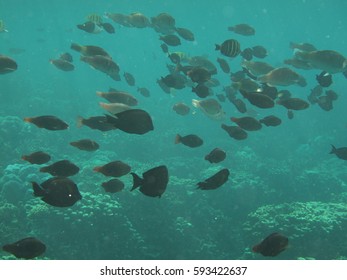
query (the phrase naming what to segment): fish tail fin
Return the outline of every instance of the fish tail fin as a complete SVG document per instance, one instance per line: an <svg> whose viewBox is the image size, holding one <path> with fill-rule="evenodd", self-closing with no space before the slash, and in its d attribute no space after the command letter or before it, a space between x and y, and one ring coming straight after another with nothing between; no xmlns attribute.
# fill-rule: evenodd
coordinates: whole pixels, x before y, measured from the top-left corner
<svg viewBox="0 0 347 280"><path fill-rule="evenodd" d="M94 167L93 170L95 172L100 172L101 168L100 166L96 166L98 167Z"/></svg>
<svg viewBox="0 0 347 280"><path fill-rule="evenodd" d="M33 119L34 118L29 117L25 117L27 118L24 118L24 122L31 123Z"/></svg>
<svg viewBox="0 0 347 280"><path fill-rule="evenodd" d="M216 44L215 45L215 50L220 50L220 45Z"/></svg>
<svg viewBox="0 0 347 280"><path fill-rule="evenodd" d="M289 46L291 49L295 49L296 48L296 44L294 42L290 42L289 45Z"/></svg>
<svg viewBox="0 0 347 280"><path fill-rule="evenodd" d="M22 155L21 158L23 160L27 160L27 156L26 155Z"/></svg>
<svg viewBox="0 0 347 280"><path fill-rule="evenodd" d="M332 149L329 154L336 154L336 150L337 150L335 146L331 144L332 148Z"/></svg>
<svg viewBox="0 0 347 280"><path fill-rule="evenodd" d="M175 138L175 144L177 144L181 143L181 137L178 133Z"/></svg>
<svg viewBox="0 0 347 280"><path fill-rule="evenodd" d="M142 184L143 180L143 179L136 174L132 172L133 173L129 173L133 176L133 186L131 190L129 191L132 191L137 188Z"/></svg>
<svg viewBox="0 0 347 280"><path fill-rule="evenodd" d="M80 52L82 48L81 46L75 43L72 43L70 47L72 49L76 51Z"/></svg>
<svg viewBox="0 0 347 280"><path fill-rule="evenodd" d="M33 190L34 190L34 196L39 197L44 196L45 192L44 191L40 186L39 184L35 182L31 182Z"/></svg>
<svg viewBox="0 0 347 280"><path fill-rule="evenodd" d="M78 116L76 121L78 129L79 128L83 126L83 117L79 116Z"/></svg>
<svg viewBox="0 0 347 280"><path fill-rule="evenodd" d="M42 167L42 169L41 167L39 171L45 173L47 172L47 167Z"/></svg>

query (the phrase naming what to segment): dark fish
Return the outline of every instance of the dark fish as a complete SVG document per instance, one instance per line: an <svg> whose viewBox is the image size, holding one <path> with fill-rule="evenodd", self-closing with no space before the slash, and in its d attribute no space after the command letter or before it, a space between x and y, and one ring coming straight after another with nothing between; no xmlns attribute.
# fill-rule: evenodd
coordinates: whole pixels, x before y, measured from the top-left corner
<svg viewBox="0 0 347 280"><path fill-rule="evenodd" d="M239 42L233 39L230 39L225 41L220 45L216 44L215 50L220 50L221 54L226 55L224 56L230 57L232 58L237 56L241 51L240 50L240 46Z"/></svg>
<svg viewBox="0 0 347 280"><path fill-rule="evenodd" d="M107 131L114 130L115 128L113 125L108 122L106 116L94 116L96 117L92 117L85 119L82 117L78 117L77 120L77 126L80 127L84 125L90 127L88 128L99 130L104 132Z"/></svg>
<svg viewBox="0 0 347 280"><path fill-rule="evenodd" d="M41 200L50 205L58 207L68 207L74 205L77 201L83 199L76 185L73 181L68 178L62 177L54 177L47 180L40 185L36 182L32 182L32 186L34 191L34 196L41 197Z"/></svg>
<svg viewBox="0 0 347 280"><path fill-rule="evenodd" d="M174 104L173 109L176 113L183 116L189 114L190 110L190 107L185 104L181 102L179 103Z"/></svg>
<svg viewBox="0 0 347 280"><path fill-rule="evenodd" d="M210 95L210 93L209 88L205 85L200 83L196 86L192 88L192 92L196 93L197 96L201 98L204 98Z"/></svg>
<svg viewBox="0 0 347 280"><path fill-rule="evenodd" d="M300 43L290 42L290 45L289 45L291 49L296 49L301 51L310 52L315 51L317 50L315 46L309 43Z"/></svg>
<svg viewBox="0 0 347 280"><path fill-rule="evenodd" d="M209 161L211 163L218 163L222 161L226 158L226 152L223 150L218 148L214 148L209 154L205 156L205 160Z"/></svg>
<svg viewBox="0 0 347 280"><path fill-rule="evenodd" d="M324 95L325 96L319 96L316 101L320 108L326 111L329 111L333 109L333 105L332 101L328 96Z"/></svg>
<svg viewBox="0 0 347 280"><path fill-rule="evenodd" d="M27 237L29 238L25 238L13 243L4 245L1 249L12 254L17 258L32 259L37 257L41 255L46 251L46 247L44 243L37 239L33 237Z"/></svg>
<svg viewBox="0 0 347 280"><path fill-rule="evenodd" d="M258 58L264 58L268 55L267 50L262 46L259 45L252 47L252 51L253 55L254 56Z"/></svg>
<svg viewBox="0 0 347 280"><path fill-rule="evenodd" d="M278 93L279 93L276 87L273 87L269 86L265 83L261 85L262 89L260 93L265 95L269 97L274 100L275 99L278 97ZM280 91L282 92L282 97L283 95L283 91L287 91L285 90ZM290 93L289 90L288 92ZM288 97L290 97L289 95Z"/></svg>
<svg viewBox="0 0 347 280"><path fill-rule="evenodd" d="M124 188L124 184L121 180L117 179L112 179L110 180L102 183L102 187L104 188L105 192L114 193L116 193L122 191Z"/></svg>
<svg viewBox="0 0 347 280"><path fill-rule="evenodd" d="M109 23L102 23L101 25L106 32L111 34L115 33L115 28Z"/></svg>
<svg viewBox="0 0 347 280"><path fill-rule="evenodd" d="M163 41L165 43L170 46L176 46L181 45L181 42L179 37L173 34L169 34L169 35L160 36L160 38L159 39Z"/></svg>
<svg viewBox="0 0 347 280"><path fill-rule="evenodd" d="M262 254L264 256L269 256L273 257L276 256L283 251L288 247L288 238L278 233L273 233L268 236L260 243L254 246L252 249L253 252Z"/></svg>
<svg viewBox="0 0 347 280"><path fill-rule="evenodd" d="M160 45L161 48L164 53L168 53L169 52L168 45L164 43Z"/></svg>
<svg viewBox="0 0 347 280"><path fill-rule="evenodd" d="M220 93L221 94L216 94L217 99L221 102L225 102L226 100L226 96L224 94Z"/></svg>
<svg viewBox="0 0 347 280"><path fill-rule="evenodd" d="M176 31L179 36L188 41L194 41L195 39L194 34L189 30L185 28L182 28L176 27Z"/></svg>
<svg viewBox="0 0 347 280"><path fill-rule="evenodd" d="M253 56L253 50L251 48L247 48L243 50L240 54L242 57L243 58L248 61L252 60Z"/></svg>
<svg viewBox="0 0 347 280"><path fill-rule="evenodd" d="M172 63L177 64L179 64L181 60L181 58L178 53L172 53L168 55L168 56Z"/></svg>
<svg viewBox="0 0 347 280"><path fill-rule="evenodd" d="M211 190L216 189L220 187L225 183L226 183L230 174L229 170L227 169L222 169L215 174L209 178L203 181L198 183L198 189L207 190Z"/></svg>
<svg viewBox="0 0 347 280"><path fill-rule="evenodd" d="M231 117L231 121L235 122L238 126L245 130L249 131L253 131L260 130L262 126L260 122L254 118L252 117L246 116L244 117L237 118L235 117Z"/></svg>
<svg viewBox="0 0 347 280"><path fill-rule="evenodd" d="M289 98L287 99L281 99L277 101L277 104L281 105L288 109L293 110L303 110L309 107L309 103L299 98Z"/></svg>
<svg viewBox="0 0 347 280"><path fill-rule="evenodd" d="M144 134L154 129L151 117L146 111L139 109L132 109L115 114L114 116L106 115L107 121L115 127L125 132L132 134Z"/></svg>
<svg viewBox="0 0 347 280"><path fill-rule="evenodd" d="M336 92L332 90L328 90L325 92L327 97L331 100L333 100L331 101L337 100L338 96Z"/></svg>
<svg viewBox="0 0 347 280"><path fill-rule="evenodd" d="M167 87L172 88L178 89L182 89L185 87L186 81L186 77L178 73L174 73L176 74L169 74L164 77L161 78L161 80Z"/></svg>
<svg viewBox="0 0 347 280"><path fill-rule="evenodd" d="M94 56L98 55L110 58L111 60L111 56L102 48L98 46L88 45L82 46L84 45L79 45L75 43L72 43L71 45L71 49L72 49L79 52L84 56Z"/></svg>
<svg viewBox="0 0 347 280"><path fill-rule="evenodd" d="M165 93L170 94L171 92L171 87L167 86L162 77L161 79L157 79L157 83L160 87Z"/></svg>
<svg viewBox="0 0 347 280"><path fill-rule="evenodd" d="M71 54L67 52L62 54L61 54L59 58L62 60L64 60L71 63L73 62L73 58Z"/></svg>
<svg viewBox="0 0 347 280"><path fill-rule="evenodd" d="M196 135L190 134L185 136L181 136L178 134L177 133L175 140L175 144L177 144L181 143L185 145L186 146L193 148L201 146L203 144L203 140L199 137Z"/></svg>
<svg viewBox="0 0 347 280"><path fill-rule="evenodd" d="M133 186L131 191L139 187L140 192L147 196L154 197L158 197L160 198L165 191L169 180L168 170L166 166L162 165L149 170L142 174L143 179L134 173L130 173L133 177Z"/></svg>
<svg viewBox="0 0 347 280"><path fill-rule="evenodd" d="M221 125L221 126L229 135L231 137L237 140L242 140L246 139L248 135L246 131L244 131L241 127L237 126L228 126L224 124Z"/></svg>
<svg viewBox="0 0 347 280"><path fill-rule="evenodd" d="M206 68L197 66L198 67L193 67L192 69L187 72L187 74L191 79L194 82L199 83L203 83L211 79L211 74Z"/></svg>
<svg viewBox="0 0 347 280"><path fill-rule="evenodd" d="M338 158L343 160L347 160L347 147L336 148L335 146L331 144L332 148L332 151L331 149L330 154L335 154Z"/></svg>
<svg viewBox="0 0 347 280"><path fill-rule="evenodd" d="M120 177L127 174L131 171L131 167L127 164L121 161L113 161L102 166L98 166L93 169L96 172L102 173L103 175L108 176L116 177Z"/></svg>
<svg viewBox="0 0 347 280"><path fill-rule="evenodd" d="M247 111L247 109L245 103L240 99L231 99L231 103L233 103L238 111L241 113L246 113Z"/></svg>
<svg viewBox="0 0 347 280"><path fill-rule="evenodd" d="M132 95L129 93L117 90L118 89L110 88L109 92L103 92L97 91L96 94L101 97L105 99L111 103L122 103L129 106L135 106L138 104L138 100Z"/></svg>
<svg viewBox="0 0 347 280"><path fill-rule="evenodd" d="M66 60L60 59L51 59L50 62L52 64L57 68L63 71L73 71L75 67L74 66L72 63Z"/></svg>
<svg viewBox="0 0 347 280"><path fill-rule="evenodd" d="M325 71L323 71L318 75L316 75L316 79L320 86L324 87L328 87L333 83L332 79L332 75Z"/></svg>
<svg viewBox="0 0 347 280"><path fill-rule="evenodd" d="M281 119L273 115L271 115L264 117L265 118L259 120L259 122L267 126L276 126L280 125L282 121L281 120Z"/></svg>
<svg viewBox="0 0 347 280"><path fill-rule="evenodd" d="M26 122L31 123L37 126L37 127L55 131L56 130L64 130L68 128L68 124L65 123L65 122L54 116L48 116L50 115L46 116L30 117L24 118L25 123Z"/></svg>
<svg viewBox="0 0 347 280"><path fill-rule="evenodd" d="M221 58L217 58L217 63L218 61L219 65L224 73L230 73L230 67L227 61Z"/></svg>
<svg viewBox="0 0 347 280"><path fill-rule="evenodd" d="M126 81L129 86L134 86L135 84L135 79L133 75L127 72L125 72L124 75L124 77Z"/></svg>
<svg viewBox="0 0 347 280"><path fill-rule="evenodd" d="M147 88L143 87L138 87L137 90L142 96L146 97L150 97L150 92Z"/></svg>
<svg viewBox="0 0 347 280"><path fill-rule="evenodd" d="M52 176L63 177L67 177L72 176L78 173L80 169L78 169L80 168L68 160L62 160L57 162L56 162L48 166L42 167L40 170L40 172L48 173L52 175Z"/></svg>
<svg viewBox="0 0 347 280"><path fill-rule="evenodd" d="M270 108L274 107L275 103L272 98L264 94L256 92L252 92L240 91L243 96L244 97L253 105L259 108Z"/></svg>
<svg viewBox="0 0 347 280"><path fill-rule="evenodd" d="M0 74L5 74L10 73L16 70L17 70L18 66L16 62L12 59L9 57L2 55L0 55Z"/></svg>
<svg viewBox="0 0 347 280"><path fill-rule="evenodd" d="M88 151L97 151L95 150L99 149L99 144L92 140L88 139L82 139L82 140L71 142L70 141L70 145L77 148L81 150Z"/></svg>
<svg viewBox="0 0 347 280"><path fill-rule="evenodd" d="M92 56L81 56L81 61L85 62L91 66L95 69L100 71L106 74L112 78L113 80L118 81L120 80L120 76L119 73L120 69L116 62L115 62L110 58L105 56L99 55L96 55Z"/></svg>
<svg viewBox="0 0 347 280"><path fill-rule="evenodd" d="M87 21L82 24L78 24L77 27L79 29L84 31L88 33L96 34L101 32L102 30L101 25L91 21Z"/></svg>
<svg viewBox="0 0 347 280"><path fill-rule="evenodd" d="M43 164L48 162L51 158L52 157L48 154L44 152L40 151L36 152L35 152L28 155L23 155L21 158L26 161L30 162L32 164Z"/></svg>
<svg viewBox="0 0 347 280"><path fill-rule="evenodd" d="M288 109L287 114L288 119L293 119L294 117L294 112L291 110L289 110Z"/></svg>
<svg viewBox="0 0 347 280"><path fill-rule="evenodd" d="M255 34L255 29L249 25L247 24L238 24L230 27L228 27L228 30L236 33L242 35L247 36L251 36Z"/></svg>

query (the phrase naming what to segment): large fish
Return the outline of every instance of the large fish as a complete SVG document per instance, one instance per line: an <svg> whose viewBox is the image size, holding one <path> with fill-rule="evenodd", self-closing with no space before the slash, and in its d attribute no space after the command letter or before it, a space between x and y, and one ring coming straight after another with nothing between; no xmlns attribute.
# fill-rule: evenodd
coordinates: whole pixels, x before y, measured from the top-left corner
<svg viewBox="0 0 347 280"><path fill-rule="evenodd" d="M210 190L219 188L220 187L225 183L226 183L230 174L229 170L225 168L221 170L209 178L203 181L198 183L198 189L206 190Z"/></svg>
<svg viewBox="0 0 347 280"><path fill-rule="evenodd" d="M4 74L13 72L13 71L17 70L18 67L16 62L12 59L6 56L2 55L0 55L0 74Z"/></svg>
<svg viewBox="0 0 347 280"><path fill-rule="evenodd" d="M12 254L17 258L32 259L41 255L45 252L46 248L45 244L43 243L39 240L33 237L27 237L29 238L25 238L13 243L7 244L2 247L3 250Z"/></svg>
<svg viewBox="0 0 347 280"><path fill-rule="evenodd" d="M264 256L269 256L273 257L276 256L287 248L288 244L288 238L278 233L273 233L268 236L260 243L254 246L253 246L252 250L253 252L262 254Z"/></svg>

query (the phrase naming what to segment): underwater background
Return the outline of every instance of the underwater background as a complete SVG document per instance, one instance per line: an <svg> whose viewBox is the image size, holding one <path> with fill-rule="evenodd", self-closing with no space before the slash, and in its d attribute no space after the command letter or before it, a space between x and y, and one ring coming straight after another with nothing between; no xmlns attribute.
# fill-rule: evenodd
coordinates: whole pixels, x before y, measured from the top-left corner
<svg viewBox="0 0 347 280"><path fill-rule="evenodd" d="M222 72L215 60L222 55L215 50L215 45L232 38L239 41L242 48L261 45L269 52L264 61L276 67L284 66L283 60L293 56L293 50L289 48L289 42L308 42L320 49L334 50L347 55L346 18L347 2L343 0L300 0L287 1L265 0L232 1L218 0L185 1L115 0L86 1L0 0L0 16L9 32L0 33L0 54L9 56L17 62L18 70L0 77L0 243L5 244L30 236L35 236L46 244L47 250L40 258L49 259L269 259L251 251L252 247L273 232L280 232L289 238L289 247L275 259L347 259L347 243L345 235L347 228L347 163L330 153L332 143L337 147L347 146L346 79L341 73L334 74L332 88L338 95L333 110L325 111L313 104L306 110L295 112L294 119L288 119L286 110L280 106L269 109L259 109L247 103L248 112L258 119L273 113L283 120L279 127L264 127L258 131L248 133L248 138L240 141L230 138L221 127L222 122L231 126L230 116L242 116L228 100L220 104L227 115L224 121L212 120L190 104L192 99L198 99L189 87L166 94L157 84L157 80L168 74L167 64L172 64L160 47L159 35L151 28L128 28L105 19L115 27L115 33L89 34L77 28L91 14L140 12L149 18L165 12L173 16L177 25L187 28L195 34L195 42L181 40L182 44L169 50L183 52L192 56L205 56L217 66L219 72L215 76L221 84L213 89L216 95L231 84L230 76ZM154 130L144 135L127 134L121 131L100 132L76 125L76 118L102 115L107 112L97 105L101 100L95 91L107 91L109 87L129 92L138 98L139 106L149 112L153 120ZM52 162L67 159L80 166L80 172L71 178L77 184L83 198L72 207L64 208L53 207L34 197L30 182L42 182L51 177L39 171L40 166L23 161L20 156L42 150L52 155ZM129 174L121 178L126 188L117 194L106 193L100 184L109 179L93 171L94 167L115 160L122 160L131 166L133 172L140 174L155 166L167 165L170 177L166 192L159 199L145 196L137 190L130 192L133 180ZM69 49L72 42L80 44L100 46L109 52L120 67L121 81L117 81L79 61L80 54ZM48 131L22 121L26 116L54 115L67 122L70 129L59 131ZM296 69L307 81L307 87L292 86L280 87L305 100L317 83L315 77L322 71ZM229 180L218 189L206 191L197 189L197 184L223 168L228 168L230 172ZM48 61L65 52L71 53L74 59L75 71L62 72ZM198 134L204 141L204 145L194 149L173 143L176 135ZM75 149L68 143L86 137L100 143L100 149L91 153ZM228 26L246 22L257 30L255 36L244 36L228 31ZM203 159L215 147L223 148L228 155L223 162L212 164ZM137 87L146 87L150 92L150 97L144 97L133 87L128 85L122 75L125 71L134 75ZM176 114L172 108L178 101L190 105L191 111L186 117ZM229 63L232 72L240 71L241 56L231 59L224 57ZM0 251L0 259L14 259L10 254Z"/></svg>

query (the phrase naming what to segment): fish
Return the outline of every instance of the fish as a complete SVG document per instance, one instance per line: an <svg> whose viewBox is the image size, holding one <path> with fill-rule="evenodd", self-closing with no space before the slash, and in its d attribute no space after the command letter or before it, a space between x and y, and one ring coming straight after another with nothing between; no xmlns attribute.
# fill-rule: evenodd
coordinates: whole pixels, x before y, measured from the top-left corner
<svg viewBox="0 0 347 280"><path fill-rule="evenodd" d="M254 246L253 246L252 250L253 252L262 254L264 256L269 256L273 257L276 256L283 251L288 247L288 238L285 236L279 233L273 233L268 236L262 241L258 244Z"/></svg>
<svg viewBox="0 0 347 280"><path fill-rule="evenodd" d="M115 33L115 29L114 26L109 23L102 23L101 25L104 30L108 33L111 34Z"/></svg>
<svg viewBox="0 0 347 280"><path fill-rule="evenodd" d="M247 116L238 118L234 117L230 117L231 121L235 122L238 126L245 130L249 131L253 131L260 130L262 127L261 123L253 117L252 117Z"/></svg>
<svg viewBox="0 0 347 280"><path fill-rule="evenodd" d="M29 259L33 259L43 254L46 250L46 245L41 241L34 237L28 237L23 239L22 239L13 243L6 244L2 246L2 250L12 254L17 258Z"/></svg>
<svg viewBox="0 0 347 280"><path fill-rule="evenodd" d="M223 150L219 148L214 148L210 153L206 155L204 159L210 162L211 163L218 163L224 161L226 157L226 152Z"/></svg>
<svg viewBox="0 0 347 280"><path fill-rule="evenodd" d="M316 101L316 102L319 106L322 109L326 111L329 111L333 109L333 105L332 101L328 96L324 95L325 96L319 96Z"/></svg>
<svg viewBox="0 0 347 280"><path fill-rule="evenodd" d="M299 51L295 53L295 57L299 59L307 62L314 68L318 69L323 70L331 74L333 74L346 71L347 67L347 59L343 55L338 52L331 50L319 50L315 51L307 52Z"/></svg>
<svg viewBox="0 0 347 280"><path fill-rule="evenodd" d="M200 100L192 99L192 104L195 108L199 108L206 116L214 120L223 120L225 117L225 113L222 108L219 102L216 100L212 98L207 98L209 99Z"/></svg>
<svg viewBox="0 0 347 280"><path fill-rule="evenodd" d="M81 30L85 31L85 32L93 34L97 34L101 32L102 32L103 28L102 28L101 24L90 21L88 21L81 24L77 24L76 27Z"/></svg>
<svg viewBox="0 0 347 280"><path fill-rule="evenodd" d="M187 74L193 82L199 83L200 84L206 82L211 79L211 74L208 70L208 69L204 67L203 67L198 66L194 67L190 70L187 73Z"/></svg>
<svg viewBox="0 0 347 280"><path fill-rule="evenodd" d="M118 81L120 80L120 76L119 73L120 69L117 63L112 60L111 58L101 55L95 55L93 56L81 56L81 61L85 62L91 66L95 69L100 71L106 74L113 79L113 80Z"/></svg>
<svg viewBox="0 0 347 280"><path fill-rule="evenodd" d="M111 103L121 103L130 106L134 106L138 105L138 100L131 94L127 92L116 90L118 89L110 88L109 92L105 92L97 91L96 94L97 95L105 99Z"/></svg>
<svg viewBox="0 0 347 280"><path fill-rule="evenodd" d="M80 168L68 160L60 160L48 166L42 167L40 170L40 172L48 173L52 175L52 176L63 177L67 177L75 175L79 172Z"/></svg>
<svg viewBox="0 0 347 280"><path fill-rule="evenodd" d="M54 116L48 115L43 115L45 116L29 117L24 118L24 121L28 123L31 123L35 125L40 128L44 128L45 129L54 131L59 130L64 130L68 128L69 127L67 123L66 123L60 119Z"/></svg>
<svg viewBox="0 0 347 280"><path fill-rule="evenodd" d="M192 88L192 92L196 93L197 96L201 98L204 98L210 95L210 92L208 87L204 84L201 83Z"/></svg>
<svg viewBox="0 0 347 280"><path fill-rule="evenodd" d="M215 45L215 50L219 50L221 54L228 57L233 58L240 54L241 50L240 49L240 44L237 40L233 39L229 39L225 41L220 45L216 44Z"/></svg>
<svg viewBox="0 0 347 280"><path fill-rule="evenodd" d="M173 34L169 34L169 35L160 36L159 39L160 40L167 44L167 45L172 46L177 46L181 45L181 42L179 37Z"/></svg>
<svg viewBox="0 0 347 280"><path fill-rule="evenodd" d="M230 67L227 61L221 58L217 58L217 61L219 65L223 72L227 74L230 73Z"/></svg>
<svg viewBox="0 0 347 280"><path fill-rule="evenodd" d="M130 173L133 177L133 186L131 190L132 191L139 188L140 192L147 196L154 197L161 197L164 193L167 187L169 180L168 168L164 165L162 165L151 169L143 173L142 176L143 178L139 177L136 173Z"/></svg>
<svg viewBox="0 0 347 280"><path fill-rule="evenodd" d="M93 168L93 171L98 172L106 176L116 177L120 177L125 175L127 174L131 171L131 167L127 164L123 162L118 160L119 161L113 161L102 166L97 166Z"/></svg>
<svg viewBox="0 0 347 280"><path fill-rule="evenodd" d="M228 30L238 34L246 36L250 36L255 35L255 29L251 26L247 24L239 24L232 26L228 27Z"/></svg>
<svg viewBox="0 0 347 280"><path fill-rule="evenodd" d="M315 51L317 50L315 46L309 43L300 43L290 42L289 47L292 49L294 49L307 52Z"/></svg>
<svg viewBox="0 0 347 280"><path fill-rule="evenodd" d="M129 15L127 15L116 13L105 13L105 16L110 19L119 24L126 27L133 27L129 21Z"/></svg>
<svg viewBox="0 0 347 280"><path fill-rule="evenodd" d="M46 203L52 206L59 207L69 207L74 205L78 201L82 199L82 197L79 191L77 186L71 179L63 177L53 177L43 182L40 186L37 182L31 182L34 192L34 196L39 197Z"/></svg>
<svg viewBox="0 0 347 280"><path fill-rule="evenodd" d="M228 133L228 135L236 140L243 140L247 138L248 136L247 132L242 129L241 127L237 126L230 126L223 124L222 123L221 128L224 130Z"/></svg>
<svg viewBox="0 0 347 280"><path fill-rule="evenodd" d="M73 71L75 69L74 65L70 62L66 60L60 59L52 59L48 61L57 68L63 71Z"/></svg>
<svg viewBox="0 0 347 280"><path fill-rule="evenodd" d="M81 150L88 151L97 151L95 150L99 149L99 144L96 142L90 139L81 139L81 140L70 142L70 145L77 148Z"/></svg>
<svg viewBox="0 0 347 280"><path fill-rule="evenodd" d="M259 61L251 61L243 60L241 64L242 67L247 69L254 77L265 75L274 69L274 67L269 64L265 62Z"/></svg>
<svg viewBox="0 0 347 280"><path fill-rule="evenodd" d="M294 117L294 112L293 111L289 109L287 112L287 115L288 119L293 119Z"/></svg>
<svg viewBox="0 0 347 280"><path fill-rule="evenodd" d="M67 52L66 52L62 54L61 54L59 58L62 60L64 60L71 63L73 62L73 58L71 54Z"/></svg>
<svg viewBox="0 0 347 280"><path fill-rule="evenodd" d="M265 75L258 77L258 81L262 83L266 83L270 86L288 86L296 84L302 87L306 86L307 84L305 78L294 71L287 67L279 67L281 68L276 68L272 70Z"/></svg>
<svg viewBox="0 0 347 280"><path fill-rule="evenodd" d="M160 45L161 48L164 53L168 53L169 52L168 45L164 43Z"/></svg>
<svg viewBox="0 0 347 280"><path fill-rule="evenodd" d="M250 92L240 91L243 96L244 97L253 105L259 108L270 108L274 107L275 103L272 98L262 93L254 92Z"/></svg>
<svg viewBox="0 0 347 280"><path fill-rule="evenodd" d="M124 184L121 180L114 178L116 179L112 179L106 182L103 182L102 185L103 189L104 187L105 192L112 193L116 193L122 191L124 188Z"/></svg>
<svg viewBox="0 0 347 280"><path fill-rule="evenodd" d="M134 134L139 134L141 135L154 130L152 119L150 115L146 111L139 109L131 109L115 114L114 116L106 115L107 121L115 127L127 133Z"/></svg>
<svg viewBox="0 0 347 280"><path fill-rule="evenodd" d="M161 13L154 17L151 17L151 22L152 26L156 32L164 34L171 34L175 32L176 30L175 24L176 24L174 17L167 13Z"/></svg>
<svg viewBox="0 0 347 280"><path fill-rule="evenodd" d="M131 27L140 28L145 28L150 26L150 22L148 18L143 14L139 12L133 12L135 13L131 13L128 18L128 23L130 23Z"/></svg>
<svg viewBox="0 0 347 280"><path fill-rule="evenodd" d="M134 86L135 84L135 79L133 75L127 72L125 72L124 75L124 77L126 81L129 86Z"/></svg>
<svg viewBox="0 0 347 280"><path fill-rule="evenodd" d="M273 115L268 115L270 116L267 116L259 120L259 122L267 126L276 126L280 125L282 121L281 120L281 119Z"/></svg>
<svg viewBox="0 0 347 280"><path fill-rule="evenodd" d="M220 187L228 181L228 178L230 174L230 171L226 168L219 171L215 174L202 182L197 183L198 187L196 188L203 190L211 190L216 189Z"/></svg>
<svg viewBox="0 0 347 280"><path fill-rule="evenodd" d="M103 56L107 58L112 59L110 55L102 48L98 46L90 45L81 45L74 43L72 43L70 47L72 49L80 53L84 56L94 56L98 55L99 56Z"/></svg>
<svg viewBox="0 0 347 280"><path fill-rule="evenodd" d="M194 41L195 39L193 32L186 28L184 28L176 27L175 29L178 35L184 39L188 41Z"/></svg>
<svg viewBox="0 0 347 280"><path fill-rule="evenodd" d="M294 57L294 58L289 59L285 59L283 62L288 65L290 65L298 69L302 69L309 70L314 68L306 61L304 61Z"/></svg>
<svg viewBox="0 0 347 280"><path fill-rule="evenodd" d="M188 107L185 103L180 102L178 103L177 103L173 105L173 110L178 114L183 116L186 115L188 115L190 111L189 105Z"/></svg>
<svg viewBox="0 0 347 280"><path fill-rule="evenodd" d="M288 98L286 99L279 99L276 103L283 106L288 109L291 110L303 110L308 108L309 107L309 103L299 98Z"/></svg>
<svg viewBox="0 0 347 280"><path fill-rule="evenodd" d="M337 100L338 96L336 92L332 90L327 90L325 93L328 98L333 101L336 100Z"/></svg>
<svg viewBox="0 0 347 280"><path fill-rule="evenodd" d="M38 165L46 163L49 161L50 161L51 157L50 155L42 151L36 151L38 152L34 152L28 155L22 155L22 157L21 158L26 161L27 161L32 164L38 164Z"/></svg>
<svg viewBox="0 0 347 280"><path fill-rule="evenodd" d="M187 136L182 136L178 134L177 134L175 138L175 144L177 144L181 143L186 146L193 148L199 147L199 146L203 145L203 140L198 136L193 134L185 135Z"/></svg>
<svg viewBox="0 0 347 280"><path fill-rule="evenodd" d="M168 54L168 56L172 63L177 64L179 64L181 60L180 56L176 53L175 52L173 53Z"/></svg>
<svg viewBox="0 0 347 280"><path fill-rule="evenodd" d="M2 55L0 55L0 74L4 74L11 73L17 70L18 66L16 62L16 61L9 57Z"/></svg>
<svg viewBox="0 0 347 280"><path fill-rule="evenodd" d="M190 65L194 67L201 67L206 69L210 74L211 75L217 74L217 69L213 62L208 59L207 57L203 56L194 56L190 57L186 54L181 52L177 52L180 54L181 60L182 61L187 61L189 64ZM191 70L194 68L190 69Z"/></svg>
<svg viewBox="0 0 347 280"><path fill-rule="evenodd" d="M248 92L255 92L259 90L260 90L261 87L255 80L251 79L245 78L243 79L242 79L237 82L233 82L232 85L233 88L240 91L240 90Z"/></svg>
<svg viewBox="0 0 347 280"><path fill-rule="evenodd" d="M330 154L335 154L338 158L343 160L347 160L347 147L343 147L337 148L333 145L331 143L332 150L331 148Z"/></svg>
<svg viewBox="0 0 347 280"><path fill-rule="evenodd" d="M186 84L186 77L178 73L173 73L175 74L169 74L164 77L161 77L160 81L161 81L169 88L174 88L179 90L185 88Z"/></svg>
<svg viewBox="0 0 347 280"><path fill-rule="evenodd" d="M138 87L137 89L137 93L138 91L142 96L146 97L150 97L150 92L147 88L143 87Z"/></svg>
<svg viewBox="0 0 347 280"><path fill-rule="evenodd" d="M234 103L234 105L239 112L242 113L246 113L247 111L246 104L240 99L234 98L230 100L233 105Z"/></svg>
<svg viewBox="0 0 347 280"><path fill-rule="evenodd" d="M132 109L131 108L130 106L122 103L109 103L99 102L100 107L101 107L109 112L113 114L115 114L128 110Z"/></svg>
<svg viewBox="0 0 347 280"><path fill-rule="evenodd" d="M246 48L240 52L241 57L245 60L249 61L253 59L253 52L252 48Z"/></svg>
<svg viewBox="0 0 347 280"><path fill-rule="evenodd" d="M265 47L264 47L260 45L256 45L251 48L253 56L257 57L258 58L265 58L268 54L268 53Z"/></svg>
<svg viewBox="0 0 347 280"><path fill-rule="evenodd" d="M318 75L316 75L316 79L320 86L324 87L328 87L333 83L332 79L332 75L325 71L323 71Z"/></svg>
<svg viewBox="0 0 347 280"><path fill-rule="evenodd" d="M98 116L90 117L86 119L80 116L77 119L77 127L82 127L83 125L87 126L92 129L103 131L103 132L112 130L116 129L112 124L108 123L106 116Z"/></svg>

